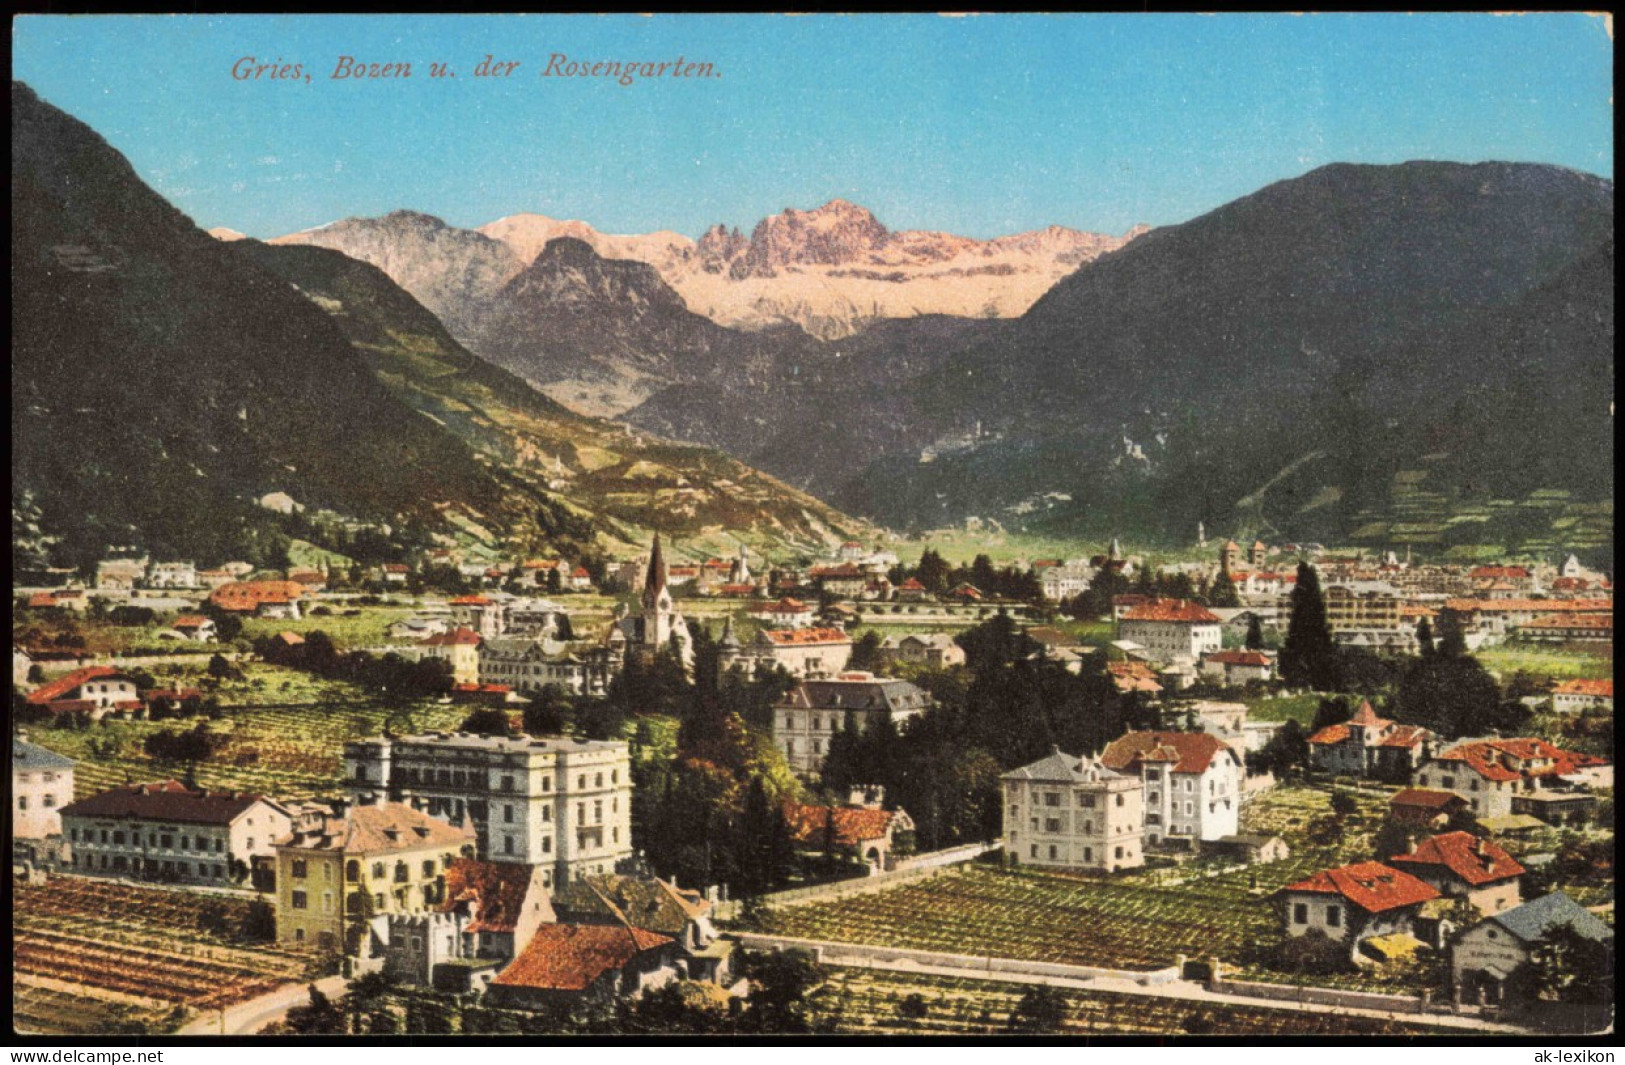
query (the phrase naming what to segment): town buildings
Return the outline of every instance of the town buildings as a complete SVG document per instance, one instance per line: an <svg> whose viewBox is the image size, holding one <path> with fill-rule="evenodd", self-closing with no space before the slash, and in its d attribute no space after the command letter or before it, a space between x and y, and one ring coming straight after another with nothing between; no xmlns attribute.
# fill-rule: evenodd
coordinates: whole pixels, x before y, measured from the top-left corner
<svg viewBox="0 0 1625 1065"><path fill-rule="evenodd" d="M1312 763L1316 768L1334 773L1376 777L1396 781L1407 780L1414 769L1428 756L1435 738L1429 730L1378 717L1369 702L1363 700L1348 722L1327 726L1308 738Z"/></svg>
<svg viewBox="0 0 1625 1065"><path fill-rule="evenodd" d="M1598 955L1594 963L1611 971L1614 936L1613 929L1562 892L1555 892L1493 916L1462 933L1454 942L1450 955L1452 984L1459 999L1469 1002L1508 1005L1528 996L1519 994L1518 985L1536 951L1560 929L1569 929L1581 939L1597 944Z"/></svg>
<svg viewBox="0 0 1625 1065"><path fill-rule="evenodd" d="M642 613L635 616L629 614L624 604L620 605L606 635L606 646L620 658L632 653L646 660L667 649L674 651L688 673L693 670L693 647L686 621L676 608L670 590L669 570L664 560L659 534L655 534L641 596Z"/></svg>
<svg viewBox="0 0 1625 1065"><path fill-rule="evenodd" d="M1485 915L1500 913L1520 903L1520 880L1525 868L1493 841L1464 831L1455 831L1429 837L1389 859L1390 863L1426 882L1445 897L1464 898Z"/></svg>
<svg viewBox="0 0 1625 1065"><path fill-rule="evenodd" d="M1205 654L1221 650L1222 631L1220 618L1196 602L1173 599L1154 599L1128 609L1119 622L1119 638L1140 645L1151 660L1158 663L1196 662Z"/></svg>
<svg viewBox="0 0 1625 1065"><path fill-rule="evenodd" d="M78 669L39 686L26 696L28 705L58 713L80 713L98 721L112 712L128 715L138 714L144 709L134 679L122 670L111 666L92 666Z"/></svg>
<svg viewBox="0 0 1625 1065"><path fill-rule="evenodd" d="M1243 764L1239 752L1218 738L1209 734L1160 731L1138 731L1125 734L1106 746L1099 757L1102 764L1113 771L1138 776L1144 784L1144 820L1146 845L1177 844L1195 849L1198 841L1210 841L1237 834L1243 789Z"/></svg>
<svg viewBox="0 0 1625 1065"><path fill-rule="evenodd" d="M807 776L819 773L834 735L849 727L865 733L884 719L896 726L926 710L930 705L929 694L908 681L879 677L862 670L805 680L773 707L773 741L794 771Z"/></svg>
<svg viewBox="0 0 1625 1065"><path fill-rule="evenodd" d="M1516 796L1575 783L1584 771L1609 766L1605 758L1563 750L1536 737L1467 740L1442 751L1416 771L1413 783L1422 788L1454 791L1467 799L1475 816L1481 820L1514 814L1513 801Z"/></svg>
<svg viewBox="0 0 1625 1065"><path fill-rule="evenodd" d="M76 763L72 759L30 742L28 731L18 731L11 740L11 831L15 857L37 862L56 859L56 849L46 841L62 837L61 810L72 801Z"/></svg>
<svg viewBox="0 0 1625 1065"><path fill-rule="evenodd" d="M430 911L445 901L445 876L453 861L474 848L475 836L470 823L454 827L398 802L349 808L343 817L320 817L278 838L274 844L278 942L289 944L313 944L324 950L339 950L364 962L380 953L369 937L368 923L379 916Z"/></svg>
<svg viewBox="0 0 1625 1065"><path fill-rule="evenodd" d="M1294 938L1316 931L1350 948L1351 955L1361 942L1383 935L1411 935L1422 905L1441 896L1438 891L1414 875L1376 861L1366 861L1324 871L1284 887L1276 893L1286 934Z"/></svg>
<svg viewBox="0 0 1625 1065"><path fill-rule="evenodd" d="M1099 758L1079 758L1054 749L1049 757L1001 776L1004 816L1004 854L1011 864L1108 872L1138 867L1144 864L1143 839L1146 831L1145 784L1139 773L1114 771Z"/></svg>
<svg viewBox="0 0 1625 1065"><path fill-rule="evenodd" d="M469 818L477 830L478 858L545 867L548 888L583 875L615 872L615 865L631 856L631 770L628 745L624 742L438 733L353 741L344 746L345 775L352 800L359 806L397 800L455 825Z"/></svg>
<svg viewBox="0 0 1625 1065"><path fill-rule="evenodd" d="M294 814L285 804L260 795L192 789L171 779L160 783L124 785L66 805L60 811L68 857L66 864L72 871L89 875L121 876L228 887L247 878L254 858L272 855L274 840L290 833Z"/></svg>

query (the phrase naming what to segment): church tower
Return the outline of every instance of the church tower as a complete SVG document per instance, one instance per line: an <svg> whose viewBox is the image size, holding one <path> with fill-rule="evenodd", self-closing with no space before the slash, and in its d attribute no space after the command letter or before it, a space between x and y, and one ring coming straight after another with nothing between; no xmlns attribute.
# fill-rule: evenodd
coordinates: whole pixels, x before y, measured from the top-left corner
<svg viewBox="0 0 1625 1065"><path fill-rule="evenodd" d="M674 612L673 603L667 583L668 574L663 557L659 532L655 533L649 564L642 595L643 617L643 642L645 647L652 651L666 646L672 636Z"/></svg>

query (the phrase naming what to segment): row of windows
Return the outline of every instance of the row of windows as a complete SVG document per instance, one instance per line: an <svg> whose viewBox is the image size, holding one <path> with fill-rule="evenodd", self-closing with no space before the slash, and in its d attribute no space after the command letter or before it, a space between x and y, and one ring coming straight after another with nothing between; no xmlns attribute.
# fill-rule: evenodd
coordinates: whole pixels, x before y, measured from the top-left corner
<svg viewBox="0 0 1625 1065"><path fill-rule="evenodd" d="M42 798L41 806L46 809L51 809L56 807L56 795L47 793ZM28 796L19 795L17 799L17 809L20 811L25 811L29 809Z"/></svg>
<svg viewBox="0 0 1625 1065"><path fill-rule="evenodd" d="M211 841L204 836L191 837L179 835L177 848L175 835L168 833L148 833L147 846L155 848L176 849L183 851L194 850L202 852L224 853L226 840L217 837ZM97 830L87 829L82 832L77 827L70 830L70 841L76 842L126 845L126 831L101 829L97 839ZM128 844L138 846L142 843L140 832L133 831L128 834ZM246 840L246 848L251 851L254 846L254 839L250 838Z"/></svg>
<svg viewBox="0 0 1625 1065"><path fill-rule="evenodd" d="M192 863L183 861L158 861L149 859L145 865L146 870L191 877L222 879L226 876L225 865L218 863L196 863L195 871ZM74 867L87 870L103 870L115 872L138 871L143 869L139 859L131 859L121 855L74 855L72 863Z"/></svg>
<svg viewBox="0 0 1625 1065"><path fill-rule="evenodd" d="M1337 905L1327 905L1325 915L1325 924L1329 927L1341 927L1341 907ZM1294 905L1293 920L1295 924L1307 924L1309 920L1309 905L1305 903L1298 903Z"/></svg>
<svg viewBox="0 0 1625 1065"><path fill-rule="evenodd" d="M1048 860L1061 860L1058 845L1049 845L1048 850ZM1113 857L1118 860L1125 858L1125 847L1116 845L1113 849ZM1094 860L1092 847L1083 847L1083 861L1090 862ZM1030 858L1039 859L1039 845L1033 844L1029 846Z"/></svg>
<svg viewBox="0 0 1625 1065"><path fill-rule="evenodd" d="M32 783L34 779L34 774L29 772L17 773L17 781L22 784ZM41 782L46 783L54 783L58 778L58 773L47 771L42 773Z"/></svg>

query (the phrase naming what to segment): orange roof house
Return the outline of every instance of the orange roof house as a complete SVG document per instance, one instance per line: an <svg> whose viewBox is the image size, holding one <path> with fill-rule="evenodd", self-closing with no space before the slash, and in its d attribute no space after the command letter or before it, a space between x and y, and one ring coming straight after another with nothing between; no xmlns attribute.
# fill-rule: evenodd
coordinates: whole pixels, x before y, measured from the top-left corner
<svg viewBox="0 0 1625 1065"><path fill-rule="evenodd" d="M511 964L493 980L488 994L496 1004L517 1006L542 1005L572 1001L596 993L609 997L617 992L636 995L647 985L662 981L662 973L673 974L676 943L671 937L625 925L586 925L543 924Z"/></svg>
<svg viewBox="0 0 1625 1065"><path fill-rule="evenodd" d="M1438 891L1415 876L1377 861L1367 861L1320 872L1308 878L1280 888L1278 895L1287 896L1302 894L1339 896L1368 914L1379 914L1420 904L1441 897Z"/></svg>
<svg viewBox="0 0 1625 1065"><path fill-rule="evenodd" d="M1396 855L1390 861L1423 879L1446 877L1467 888L1475 888L1524 875L1525 868L1494 842L1463 831L1457 831L1429 837L1410 852Z"/></svg>
<svg viewBox="0 0 1625 1065"><path fill-rule="evenodd" d="M209 601L219 609L234 613L261 613L268 607L287 607L292 605L296 611L298 602L305 594L305 587L296 581L267 580L263 581L242 581L222 585L211 592Z"/></svg>

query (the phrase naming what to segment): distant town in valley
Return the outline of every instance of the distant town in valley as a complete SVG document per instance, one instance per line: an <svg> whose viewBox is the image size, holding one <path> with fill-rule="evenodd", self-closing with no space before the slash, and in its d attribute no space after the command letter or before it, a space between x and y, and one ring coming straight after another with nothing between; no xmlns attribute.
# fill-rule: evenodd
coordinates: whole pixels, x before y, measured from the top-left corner
<svg viewBox="0 0 1625 1065"><path fill-rule="evenodd" d="M410 205L260 240L182 213L109 131L13 80L13 677L10 765L15 1030L22 1036L1048 1035L1553 1038L1611 1031L1614 1010L1613 181L1545 163L1332 163L1258 188L1186 222L1094 233L1058 225L984 239L889 226L839 195L739 226L623 236L529 212L466 228ZM739 56L693 45L708 67L749 76ZM617 100L692 87L612 84Z"/></svg>

